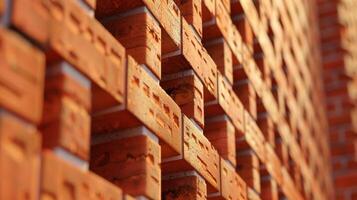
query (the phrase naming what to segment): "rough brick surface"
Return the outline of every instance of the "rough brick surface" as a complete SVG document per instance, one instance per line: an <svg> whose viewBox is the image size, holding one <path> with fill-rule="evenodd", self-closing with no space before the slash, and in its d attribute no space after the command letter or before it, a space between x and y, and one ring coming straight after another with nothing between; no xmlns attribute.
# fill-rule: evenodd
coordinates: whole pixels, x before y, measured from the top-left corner
<svg viewBox="0 0 357 200"><path fill-rule="evenodd" d="M0 199L44 199L111 199L194 200L215 199L238 200L290 199L295 200L312 199L316 200L355 199L357 195L356 133L357 129L357 94L356 41L357 19L354 14L357 4L352 0L91 0L0 0Z"/></svg>

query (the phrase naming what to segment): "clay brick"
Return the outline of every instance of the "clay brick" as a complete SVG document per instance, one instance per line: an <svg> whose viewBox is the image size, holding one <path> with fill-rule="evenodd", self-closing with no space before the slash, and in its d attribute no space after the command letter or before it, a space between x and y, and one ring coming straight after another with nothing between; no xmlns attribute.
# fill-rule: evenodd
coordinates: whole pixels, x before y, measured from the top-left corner
<svg viewBox="0 0 357 200"><path fill-rule="evenodd" d="M1 17L4 12L5 8L5 4L3 0L0 0L0 15Z"/></svg>
<svg viewBox="0 0 357 200"><path fill-rule="evenodd" d="M217 95L217 67L212 59L190 26L185 19L182 19L182 49L178 52L173 53L175 54L164 56L163 61L163 73L168 74L178 72L183 70L192 68L200 79L204 84L207 94L207 96L205 92L205 99L214 99Z"/></svg>
<svg viewBox="0 0 357 200"><path fill-rule="evenodd" d="M116 1L108 0L102 0L97 2L96 16L100 18L107 17L115 14L121 12L144 6L146 6L158 21L163 29L162 36L162 53L168 53L179 49L181 44L180 25L181 27L181 14L179 9L173 0L162 1L142 0L133 0L129 2L120 0L114 0Z"/></svg>
<svg viewBox="0 0 357 200"><path fill-rule="evenodd" d="M76 3L70 0L66 0L45 4L38 0L31 1L23 0L15 0L13 3L13 9L11 23L20 31L37 42L49 51L48 62L56 62L59 56L64 59L103 90L110 94L115 100L117 104L123 102L125 85L124 78L125 50L105 28L99 24L96 20L91 17ZM56 10L59 6L64 9ZM30 20L31 26L27 25Z"/></svg>
<svg viewBox="0 0 357 200"><path fill-rule="evenodd" d="M218 98L218 102L220 106L227 115L228 115L236 129L239 131L243 131L244 116L243 113L244 109L242 104L238 98L233 91L232 87L231 86L226 79L219 75L218 78L218 86L219 90ZM213 116L219 114L223 114L222 112L218 113L214 112L212 113L206 112L206 116Z"/></svg>
<svg viewBox="0 0 357 200"><path fill-rule="evenodd" d="M203 134L194 124L190 119L183 115L183 128L184 134L183 138L184 142L183 147L183 157L179 158L168 159L162 163L162 169L165 174L169 174L169 173L186 171L194 169L206 180L207 186L207 194L219 191L220 179L219 174L220 169L219 156L217 151Z"/></svg>
<svg viewBox="0 0 357 200"><path fill-rule="evenodd" d="M115 130L133 127L143 124L155 134L167 145L162 146L162 157L172 156L174 154L181 154L182 149L181 116L181 111L179 107L171 98L149 74L130 57L128 57L127 82L127 94L126 105L123 107L114 107L107 110L100 111L93 116L92 132L97 133L113 132Z"/></svg>
<svg viewBox="0 0 357 200"><path fill-rule="evenodd" d="M139 135L123 138L113 139L109 141L92 146L91 151L91 161L90 166L93 171L124 190L126 192L133 196L144 196L151 199L160 199L161 193L161 172L160 165L161 159L160 146L148 136L144 135ZM131 132L140 132L144 129L136 129Z"/></svg>
<svg viewBox="0 0 357 200"><path fill-rule="evenodd" d="M147 9L143 8L135 11L129 11L121 16L117 17L112 17L108 19L103 20L102 22L109 32L111 32L116 39L126 48L126 52L132 56L139 64L144 64L161 80L161 30L158 23Z"/></svg>
<svg viewBox="0 0 357 200"><path fill-rule="evenodd" d="M234 16L233 17L233 23L239 32L241 36L243 41L247 46L250 51L253 51L253 41L254 35L251 27L247 18L244 13L240 13ZM238 1L237 1L235 2L240 2Z"/></svg>
<svg viewBox="0 0 357 200"><path fill-rule="evenodd" d="M219 70L222 75L226 77L230 84L233 84L233 68L232 53L229 46L223 38L208 42L205 43L205 46L208 52L217 65L217 69Z"/></svg>
<svg viewBox="0 0 357 200"><path fill-rule="evenodd" d="M265 177L261 180L262 188L261 194L262 200L277 200L279 199L278 186L275 180L270 177L265 178Z"/></svg>
<svg viewBox="0 0 357 200"><path fill-rule="evenodd" d="M202 83L195 73L191 70L171 75L164 80L160 82L161 87L168 93L171 97L180 107L183 113L190 118L194 119L203 129L204 125L204 100L203 95L204 89Z"/></svg>
<svg viewBox="0 0 357 200"><path fill-rule="evenodd" d="M271 119L267 113L260 113L258 114L257 123L265 138L265 140L273 146L275 146L275 129L273 121Z"/></svg>
<svg viewBox="0 0 357 200"><path fill-rule="evenodd" d="M250 113L245 112L245 118L244 116L245 124L245 134L244 136L247 143L249 144L251 148L257 155L262 162L265 162L266 157L264 145L265 144L265 140L263 135L258 126L254 120L249 114Z"/></svg>
<svg viewBox="0 0 357 200"><path fill-rule="evenodd" d="M82 171L75 167L65 162L51 152L45 151L42 156L41 186L40 191L40 199L76 199L80 200L89 199L116 199L120 200L123 199L121 190L105 180L89 172Z"/></svg>
<svg viewBox="0 0 357 200"><path fill-rule="evenodd" d="M88 112L90 100L90 90L89 86L77 79L80 75L77 73L71 74L60 66L52 71L53 74L46 77L45 97L44 106L45 113L44 113L40 128L44 139L44 147L53 149L57 147L61 147L65 149L84 160L88 160L89 155L90 137L90 116ZM57 72L54 70L60 70Z"/></svg>
<svg viewBox="0 0 357 200"><path fill-rule="evenodd" d="M276 182L280 185L281 185L283 180L281 170L282 166L280 162L279 158L274 151L274 149L268 144L266 144L265 147L267 159L268 161L266 165L267 167L268 172L270 173Z"/></svg>
<svg viewBox="0 0 357 200"><path fill-rule="evenodd" d="M254 190L251 188L246 189L248 190L248 196L247 194L248 198L246 199L253 200L261 200L261 198L259 194L260 193L258 193ZM283 197L282 199L284 199Z"/></svg>
<svg viewBox="0 0 357 200"><path fill-rule="evenodd" d="M222 1L218 0L216 0L215 3L215 14L216 12L215 18L211 19L208 20L210 21L205 21L203 25L203 40L206 41L217 38L221 38L223 35L223 37L226 41L230 41L232 37L232 22L229 14Z"/></svg>
<svg viewBox="0 0 357 200"><path fill-rule="evenodd" d="M39 181L38 181L40 166L40 155L39 157L41 142L40 136L35 127L4 111L0 111L0 176L2 177L0 181L0 199L12 199L17 200L26 199L33 200L38 199L38 193Z"/></svg>
<svg viewBox="0 0 357 200"><path fill-rule="evenodd" d="M43 54L19 35L14 32L0 28L0 66L1 71L0 76L0 106L12 112L13 112L31 122L38 124L40 121L42 113L44 78L45 59Z"/></svg>
<svg viewBox="0 0 357 200"><path fill-rule="evenodd" d="M206 125L204 130L204 134L207 138L217 150L219 154L222 158L228 160L234 167L236 164L236 159L235 136L235 128L229 118L225 116L218 116L220 117L210 118L206 119Z"/></svg>
<svg viewBox="0 0 357 200"><path fill-rule="evenodd" d="M246 151L242 152L238 152L237 155L237 168L253 168L258 169L259 167L259 159L254 152L250 151Z"/></svg>
<svg viewBox="0 0 357 200"><path fill-rule="evenodd" d="M234 168L224 160L222 158L221 160L221 193L220 195L215 197L213 196L208 198L208 199L213 200L223 199L240 200L246 200L247 198L247 186L243 179L236 173Z"/></svg>
<svg viewBox="0 0 357 200"><path fill-rule="evenodd" d="M186 20L189 24L193 26L198 35L202 38L202 3L201 1L203 0L174 0L177 6L180 8L181 14Z"/></svg>
<svg viewBox="0 0 357 200"><path fill-rule="evenodd" d="M162 185L163 187L163 199L170 200L182 200L186 199L195 200L205 200L207 197L207 192L206 183L204 179L197 174L193 173L192 175L189 174L181 176L175 177L170 177L164 180Z"/></svg>
<svg viewBox="0 0 357 200"><path fill-rule="evenodd" d="M215 1L217 0L202 0L202 15L203 21L207 21L207 19L211 19L216 15L216 11L215 7L216 5Z"/></svg>
<svg viewBox="0 0 357 200"><path fill-rule="evenodd" d="M245 79L243 80L242 80L235 82L233 87L234 91L238 96L244 106L250 114L254 119L257 119L257 100L256 94L252 85L249 80L250 79Z"/></svg>
<svg viewBox="0 0 357 200"><path fill-rule="evenodd" d="M95 9L96 8L96 4L97 0L83 0L84 2L84 4L85 2L87 6L88 5L91 9Z"/></svg>

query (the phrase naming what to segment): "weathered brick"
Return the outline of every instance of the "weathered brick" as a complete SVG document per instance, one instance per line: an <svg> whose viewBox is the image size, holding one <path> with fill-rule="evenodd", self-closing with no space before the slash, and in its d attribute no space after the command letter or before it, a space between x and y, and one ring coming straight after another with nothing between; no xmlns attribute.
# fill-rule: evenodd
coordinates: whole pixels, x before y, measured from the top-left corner
<svg viewBox="0 0 357 200"><path fill-rule="evenodd" d="M35 127L4 111L0 111L0 176L2 177L0 181L0 199L12 199L17 200L26 199L33 200L38 199L38 193L40 169L40 155L41 141L40 136Z"/></svg>
<svg viewBox="0 0 357 200"><path fill-rule="evenodd" d="M161 159L160 146L147 135L136 135L129 137L115 139L114 136L112 140L94 145L91 149L91 170L123 189L126 192L133 196L144 196L151 199L160 199L161 193L161 172L160 165ZM133 134L139 134L145 130L141 129L129 130Z"/></svg>
<svg viewBox="0 0 357 200"><path fill-rule="evenodd" d="M0 106L12 112L14 112L18 115L31 122L38 124L40 121L42 113L43 99L44 75L45 61L43 53L41 52L15 32L0 28L0 67L1 71L0 76Z"/></svg>

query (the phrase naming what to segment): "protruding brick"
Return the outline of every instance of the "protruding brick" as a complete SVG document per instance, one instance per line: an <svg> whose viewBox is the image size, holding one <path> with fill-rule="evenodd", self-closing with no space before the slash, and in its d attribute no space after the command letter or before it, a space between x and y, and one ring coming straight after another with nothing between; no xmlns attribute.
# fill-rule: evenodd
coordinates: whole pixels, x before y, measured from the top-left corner
<svg viewBox="0 0 357 200"><path fill-rule="evenodd" d="M82 171L75 167L65 162L51 152L45 151L42 156L41 184L40 193L40 199L77 199L81 200L94 198L92 199L115 199L122 200L123 197L121 189L116 187L110 183L98 176L89 172Z"/></svg>
<svg viewBox="0 0 357 200"><path fill-rule="evenodd" d="M217 151L203 134L194 124L190 119L183 115L183 130L184 134L183 139L184 139L183 146L183 157L179 158L171 158L164 161L162 165L162 169L165 174L169 174L175 172L189 171L193 169L197 171L207 182L208 187L207 192L210 193L219 191L220 179L219 174L220 169L219 156Z"/></svg>
<svg viewBox="0 0 357 200"><path fill-rule="evenodd" d="M224 159L228 161L234 166L236 165L236 157L235 134L235 127L227 116L223 115L224 116L219 116L211 118L209 118L205 121L207 122L204 130L204 134L212 144L217 150L220 156Z"/></svg>
<svg viewBox="0 0 357 200"><path fill-rule="evenodd" d="M66 63L63 62L49 68L47 72L45 91L44 112L40 128L44 139L44 147L52 149L59 147L63 148L84 160L88 160L89 156L90 136L90 117L89 113L90 109L90 82L78 72Z"/></svg>
<svg viewBox="0 0 357 200"><path fill-rule="evenodd" d="M192 70L188 70L190 71L185 71L181 73L174 74L167 76L165 80L160 82L160 84L162 87L172 98L180 107L183 113L190 118L194 119L203 129L204 125L204 99L203 95L204 91L203 84L197 76Z"/></svg>
<svg viewBox="0 0 357 200"><path fill-rule="evenodd" d="M0 106L16 114L33 123L38 124L40 121L42 113L43 99L44 75L45 63L44 54L37 49L19 35L17 33L7 30L1 28L0 31L0 88Z"/></svg>
<svg viewBox="0 0 357 200"><path fill-rule="evenodd" d="M131 55L139 64L145 64L152 72L159 79L161 79L161 31L160 27L158 23L148 10L144 7L137 9L133 11L128 11L122 14L117 17L111 17L102 21L107 30L111 32L116 39L126 48L127 53Z"/></svg>
<svg viewBox="0 0 357 200"><path fill-rule="evenodd" d="M127 79L127 98L125 107L118 106L107 109L94 114L93 119L92 131L95 133L99 133L112 132L116 130L144 125L160 138L161 142L166 145L162 146L162 156L165 157L180 154L182 150L181 115L181 111L179 107L171 98L149 74L131 58L128 58Z"/></svg>
<svg viewBox="0 0 357 200"><path fill-rule="evenodd" d="M241 152L237 153L237 170L238 174L242 176L242 177L246 182L248 186L252 188L259 193L260 193L261 186L259 168L259 161L257 156L251 151L243 151L245 152Z"/></svg>
<svg viewBox="0 0 357 200"><path fill-rule="evenodd" d="M65 60L93 82L97 86L106 93L110 94L111 102L117 104L123 103L124 97L125 80L124 76L125 56L125 50L105 28L89 15L75 2L71 0L65 0L57 2L53 2L43 5L40 0L26 1L28 0L15 0L13 3L13 10L11 18L11 23L20 31L48 50L48 55L47 62L52 63L62 59ZM58 7L64 8L58 10L58 14L53 14ZM28 25L31 20L31 26Z"/></svg>
<svg viewBox="0 0 357 200"><path fill-rule="evenodd" d="M193 172L194 173L187 173L179 174L176 176L170 176L164 179L163 182L163 199L172 200L190 199L191 200L206 200L207 196L207 192L206 183L204 179L199 175L197 173Z"/></svg>
<svg viewBox="0 0 357 200"><path fill-rule="evenodd" d="M201 1L203 0L174 0L177 6L180 8L181 14L186 20L189 24L193 26L198 35L202 38L202 3Z"/></svg>
<svg viewBox="0 0 357 200"><path fill-rule="evenodd" d="M263 177L261 181L262 187L261 195L262 199L263 200L278 200L279 198L278 191L278 187L276 181L270 177Z"/></svg>
<svg viewBox="0 0 357 200"><path fill-rule="evenodd" d="M160 199L161 193L161 172L160 165L161 159L160 146L152 139L146 135L139 135L143 133L144 129L140 128L126 131L126 134L135 134L134 135L122 138L120 138L121 135L125 135L125 132L121 133L116 133L112 135L108 135L109 140L94 145L91 149L91 170L123 189L126 192L133 196L144 196L151 199ZM119 138L115 138L117 134Z"/></svg>
<svg viewBox="0 0 357 200"><path fill-rule="evenodd" d="M229 46L223 38L222 38L214 40L205 43L205 46L210 55L215 62L217 66L217 68L224 77L228 80L230 84L233 84L233 68L232 53Z"/></svg>
<svg viewBox="0 0 357 200"><path fill-rule="evenodd" d="M38 193L40 169L40 150L41 146L40 141L41 141L40 136L35 127L2 110L0 113L0 177L1 175L0 184L0 199L7 199L20 200L24 199L33 200L38 199Z"/></svg>
<svg viewBox="0 0 357 200"><path fill-rule="evenodd" d="M207 199L214 200L228 199L235 200L247 200L247 186L245 182L235 171L234 167L232 166L223 159L221 159L221 190L220 194L216 195L212 195Z"/></svg>

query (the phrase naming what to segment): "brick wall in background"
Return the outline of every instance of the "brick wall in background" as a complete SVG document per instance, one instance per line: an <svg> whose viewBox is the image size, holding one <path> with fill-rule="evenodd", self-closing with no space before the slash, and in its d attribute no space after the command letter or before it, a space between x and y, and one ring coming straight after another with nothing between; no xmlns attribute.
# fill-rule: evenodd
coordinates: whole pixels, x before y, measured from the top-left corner
<svg viewBox="0 0 357 200"><path fill-rule="evenodd" d="M331 158L333 173L333 179L335 187L336 199L352 200L357 198L357 129L356 116L357 102L356 93L357 95L356 84L357 77L356 64L357 52L356 50L357 40L355 32L357 27L357 18L355 12L357 8L357 2L349 0L331 1L325 0L321 0L319 8L322 59L326 98L326 107L329 126L329 135L331 151Z"/></svg>
<svg viewBox="0 0 357 200"><path fill-rule="evenodd" d="M334 199L334 195L348 195L353 199L356 175L347 174L348 170L355 173L353 124L357 124L357 85L357 71L354 65L354 25L353 6L340 6L350 2L295 0L25 0L0 0L0 178L0 200L96 199L126 200L137 199L166 200L181 199L271 200Z"/></svg>

